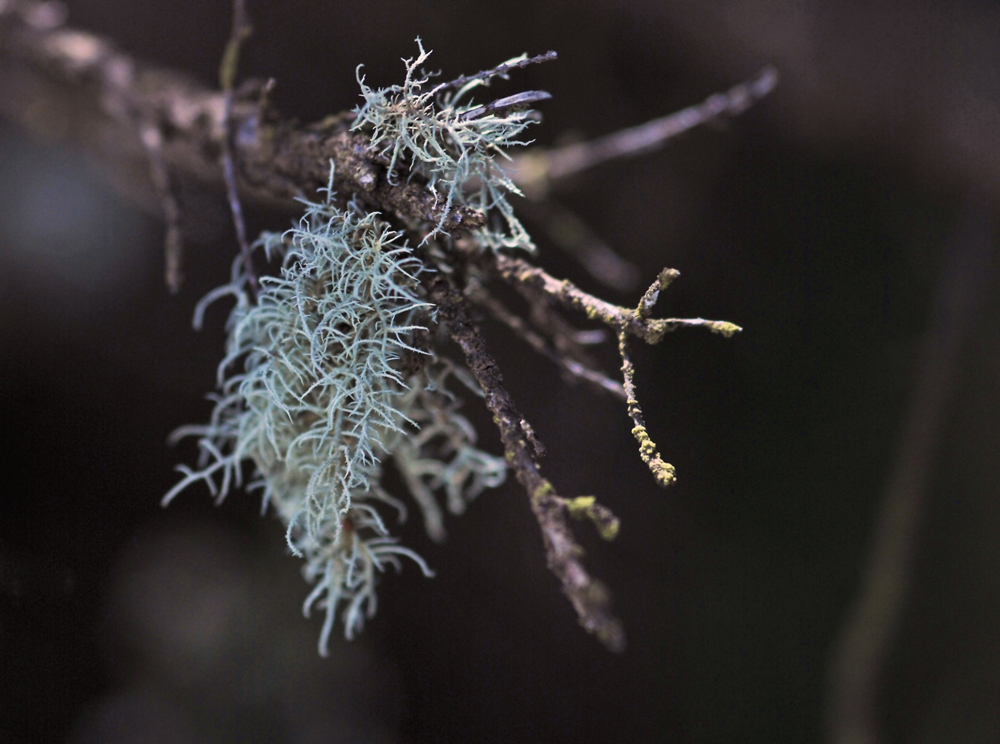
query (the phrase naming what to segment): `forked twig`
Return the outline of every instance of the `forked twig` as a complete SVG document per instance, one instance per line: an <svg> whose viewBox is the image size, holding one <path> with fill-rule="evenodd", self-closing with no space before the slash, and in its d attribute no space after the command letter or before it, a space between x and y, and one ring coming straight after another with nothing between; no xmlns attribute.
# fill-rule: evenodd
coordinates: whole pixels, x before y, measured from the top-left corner
<svg viewBox="0 0 1000 744"><path fill-rule="evenodd" d="M533 266L521 259L498 254L495 263L501 276L516 285L530 285L567 307L585 313L588 318L600 321L614 329L617 335L629 415L633 422L632 433L639 445L640 455L660 485L666 487L676 480L675 467L663 460L655 444L648 434L634 385L634 368L628 350L628 336L634 335L651 344L658 343L666 333L681 327L704 327L728 337L743 329L731 322L700 319L650 319L650 314L660 294L680 273L675 270L665 268L646 291L635 309L616 306L584 292L567 280L558 280L539 268Z"/></svg>
<svg viewBox="0 0 1000 744"><path fill-rule="evenodd" d="M695 318L649 319L643 312L615 305L582 291L568 280L558 280L543 270L522 259L500 254L496 258L496 266L501 276L513 284L528 284L540 290L566 307L582 312L590 319L599 321L617 331L622 330L651 344L659 343L665 334L682 327L703 327L727 337L742 330L739 326L730 322ZM664 269L645 295L639 307L650 306L659 292L681 273L673 269Z"/></svg>

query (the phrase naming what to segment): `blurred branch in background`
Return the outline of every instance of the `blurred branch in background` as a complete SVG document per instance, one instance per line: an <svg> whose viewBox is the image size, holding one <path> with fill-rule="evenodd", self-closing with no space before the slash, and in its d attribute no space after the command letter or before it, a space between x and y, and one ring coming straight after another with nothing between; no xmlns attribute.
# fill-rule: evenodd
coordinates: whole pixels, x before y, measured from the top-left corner
<svg viewBox="0 0 1000 744"><path fill-rule="evenodd" d="M576 175L606 162L650 153L662 147L670 140L692 129L725 116L736 116L743 113L758 100L769 94L778 83L778 72L773 66L767 66L751 79L723 93L714 94L701 103L638 126L622 130L591 141L576 143L549 150L534 148L527 154L514 158L510 169L512 178L529 197L540 198L547 192L552 182Z"/></svg>
<svg viewBox="0 0 1000 744"><path fill-rule="evenodd" d="M714 0L702 3L637 0L629 8L638 23L658 30L679 29L682 49L718 73L732 74L758 59L771 60L782 72L782 108L779 115L784 134L797 142L825 148L865 145L878 152L874 157L905 163L915 178L964 189L974 182L994 199L1000 196L1000 164L994 154L1000 149L1000 79L996 76L1000 22L995 3L976 0L959 4L914 3L903 0L872 0L868 2L811 0Z"/></svg>
<svg viewBox="0 0 1000 744"><path fill-rule="evenodd" d="M885 489L881 511L875 530L871 555L863 576L861 593L849 614L832 659L827 718L827 739L832 744L879 744L884 741L879 703L887 658L892 648L904 607L911 594L915 562L929 496L931 475L940 446L944 419L960 364L963 346L989 285L993 232L989 207L980 195L971 195L948 249L936 299L932 324L927 335L897 453Z"/></svg>

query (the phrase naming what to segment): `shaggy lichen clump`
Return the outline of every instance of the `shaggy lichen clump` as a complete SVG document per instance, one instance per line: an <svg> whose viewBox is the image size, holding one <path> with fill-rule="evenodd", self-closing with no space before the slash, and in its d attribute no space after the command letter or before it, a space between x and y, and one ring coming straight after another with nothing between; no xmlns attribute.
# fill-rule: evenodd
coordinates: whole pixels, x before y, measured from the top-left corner
<svg viewBox="0 0 1000 744"><path fill-rule="evenodd" d="M534 250L534 245L529 235L515 215L507 197L509 193L521 194L511 178L494 162L497 156L509 158L503 148L529 143L517 138L533 120L533 113L513 104L501 107L481 106L465 100L470 92L489 83L493 77L506 78L506 71L528 61L526 54L514 58L486 73L432 86L421 67L429 56L418 37L419 56L404 60L407 70L403 84L375 90L367 86L358 68L358 80L365 103L355 110L357 117L354 129L371 129L371 147L388 158L390 178L398 165L411 177L416 174L426 179L428 190L443 192L446 205L443 215L447 215L454 203L499 215L498 223L475 233L479 242L494 249L502 247ZM428 240L441 232L439 223L427 235Z"/></svg>
<svg viewBox="0 0 1000 744"><path fill-rule="evenodd" d="M254 300L242 257L235 262L232 282L204 298L195 316L198 326L206 304L229 294L237 300L228 322L227 353L219 368L219 394L209 425L182 428L174 436L197 435L202 455L198 472L181 466L185 476L164 498L168 502L194 481L204 481L220 500L243 479L243 463L250 463L255 475L249 486L262 488L265 509L269 503L286 525L289 548L306 560L305 577L316 585L305 604L306 613L316 603L327 612L319 646L324 654L338 607L344 605L343 624L349 639L375 611L375 574L404 556L413 559L427 576L431 572L422 559L390 536L377 504L392 505L403 518L406 508L381 486L384 464L391 458L423 512L429 534L437 540L443 536L441 513L434 491L443 489L449 510L459 513L467 500L505 480L506 462L475 448L476 434L444 385L455 371L424 342L432 308L416 291L422 267L405 243L379 217L350 205L339 208L329 187L326 201L310 204L298 226L284 234L263 234L253 247L283 261L280 277L263 277Z"/></svg>

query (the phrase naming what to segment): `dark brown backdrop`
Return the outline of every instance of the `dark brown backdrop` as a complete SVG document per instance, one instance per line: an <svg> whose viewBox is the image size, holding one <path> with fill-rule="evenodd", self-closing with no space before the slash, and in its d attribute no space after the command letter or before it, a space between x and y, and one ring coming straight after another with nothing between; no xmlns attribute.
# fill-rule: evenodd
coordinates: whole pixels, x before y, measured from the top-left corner
<svg viewBox="0 0 1000 744"><path fill-rule="evenodd" d="M225 279L235 248L222 197L186 192L187 285L176 298L161 286L162 224L123 201L78 155L5 126L0 133L0 739L11 742L92 741L804 742L820 740L832 645L857 594L879 503L906 426L906 412L950 256L973 243L988 257L999 187L1000 18L988 3L954 3L946 13L915 3L719 0L703 2L340 3L290 0L249 5L258 31L246 48L245 72L276 77L278 105L307 121L356 104L355 65L365 62L369 84L396 83L419 34L446 76L478 70L519 53L558 49L560 61L517 73L524 86L552 92L537 140L596 136L689 105L774 63L784 78L773 96L729 126L694 132L658 154L602 167L561 187L555 195L652 278L665 263L684 274L660 302L663 313L732 319L747 330L734 340L686 332L636 356L651 431L681 478L671 491L659 492L635 455L624 410L579 388L565 389L550 366L489 325L514 392L548 447L547 472L565 494L596 493L624 520L617 543L585 539L590 565L612 588L629 634L629 651L613 657L580 630L545 566L536 526L515 484L485 495L450 526L447 545L429 545L414 522L403 531L438 573L428 582L411 569L383 581L378 615L360 639L322 662L313 652L319 625L296 614L307 589L273 519L259 520L257 498L235 495L219 510L193 490L163 512L157 503L192 450L164 446L173 427L205 418L223 337L221 309L197 335L188 322L196 298ZM987 294L968 323L931 457L928 502L914 580L878 701L887 741L995 741L1000 733L1000 557L993 461L998 450L999 295L986 260L978 272ZM228 30L228 3L73 1L70 23L111 37L138 56L212 81ZM601 289L541 239L543 263L594 291ZM286 226L290 215L253 214L251 228ZM499 449L486 417L476 413L487 447Z"/></svg>

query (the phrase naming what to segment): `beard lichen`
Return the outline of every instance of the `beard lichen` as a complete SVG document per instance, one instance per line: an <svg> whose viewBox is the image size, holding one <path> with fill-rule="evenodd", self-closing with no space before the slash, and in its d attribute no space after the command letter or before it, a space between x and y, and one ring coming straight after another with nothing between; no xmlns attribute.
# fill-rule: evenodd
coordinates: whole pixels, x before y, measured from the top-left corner
<svg viewBox="0 0 1000 744"><path fill-rule="evenodd" d="M419 278L424 269L404 240L375 213L368 213L352 203L340 207L334 199L332 173L324 201L306 204L306 213L297 226L283 234L264 233L252 248L281 263L280 276L262 277L254 298L242 256L235 262L231 282L206 296L196 310L195 325L200 326L206 305L226 295L237 300L228 320L226 356L218 367L219 393L208 425L179 428L173 437L197 436L201 455L197 470L179 466L184 478L163 498L166 504L189 485L202 480L219 500L244 482L246 464L253 473L247 490L262 489L264 510L270 505L285 525L289 549L305 560L304 575L315 587L304 603L305 614L315 605L327 612L318 648L326 656L329 636L340 608L346 638L352 638L375 611L377 574L409 557L427 577L432 574L424 560L389 534L383 512L387 505L405 519L406 507L382 486L384 466L391 460L422 511L428 534L437 541L445 535L437 492L442 491L447 509L456 514L484 488L498 486L506 477L506 462L477 448L475 430L458 411L458 401L446 385L459 375L424 342L434 307L419 296Z"/></svg>

